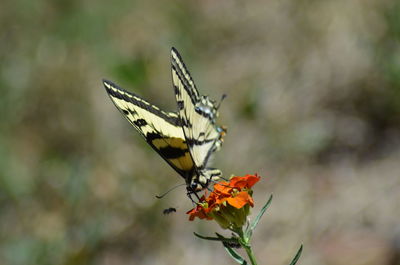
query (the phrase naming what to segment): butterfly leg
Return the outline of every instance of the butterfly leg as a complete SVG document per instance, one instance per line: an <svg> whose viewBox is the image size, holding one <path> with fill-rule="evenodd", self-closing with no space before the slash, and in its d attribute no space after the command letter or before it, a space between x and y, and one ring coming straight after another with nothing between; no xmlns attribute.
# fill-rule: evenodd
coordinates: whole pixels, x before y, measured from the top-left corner
<svg viewBox="0 0 400 265"><path fill-rule="evenodd" d="M199 200L200 202L200 198L196 192L190 189L187 190L187 195L192 202L193 203L197 205L197 202L192 198L192 194L194 194L196 197L198 202Z"/></svg>

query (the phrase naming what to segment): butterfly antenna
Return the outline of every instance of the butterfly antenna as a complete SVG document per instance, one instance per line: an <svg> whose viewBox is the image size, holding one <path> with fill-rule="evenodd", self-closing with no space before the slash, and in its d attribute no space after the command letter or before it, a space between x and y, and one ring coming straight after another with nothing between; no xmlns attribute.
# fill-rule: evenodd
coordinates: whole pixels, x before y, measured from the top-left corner
<svg viewBox="0 0 400 265"><path fill-rule="evenodd" d="M221 97L221 98L217 107L215 108L218 110L220 108L222 101L228 96L225 94L224 93Z"/></svg>
<svg viewBox="0 0 400 265"><path fill-rule="evenodd" d="M185 183L181 183L183 184L179 184L171 188L161 195L158 195L154 196L158 199L161 199L170 192L175 189L181 186L186 185Z"/></svg>

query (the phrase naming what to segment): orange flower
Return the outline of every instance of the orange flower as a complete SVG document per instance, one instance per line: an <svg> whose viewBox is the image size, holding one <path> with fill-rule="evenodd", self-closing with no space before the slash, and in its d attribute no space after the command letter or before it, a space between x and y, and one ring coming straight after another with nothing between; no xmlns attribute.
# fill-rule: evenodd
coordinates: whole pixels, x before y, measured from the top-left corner
<svg viewBox="0 0 400 265"><path fill-rule="evenodd" d="M251 196L252 194L251 187L259 181L260 177L256 175L247 175L243 177L236 176L231 178L229 183L225 182L221 182L214 185L214 191L217 195L217 203L222 203L226 202L238 209L242 208L244 205L248 204L253 207L254 206L254 202Z"/></svg>
<svg viewBox="0 0 400 265"><path fill-rule="evenodd" d="M252 207L254 207L254 202L251 196L245 191L243 191L238 193L236 194L238 195L226 198L227 203L228 203L238 209L239 209L246 205L247 204L251 206Z"/></svg>
<svg viewBox="0 0 400 265"><path fill-rule="evenodd" d="M199 203L196 206L196 207L188 211L187 214L189 214L189 220L192 221L197 217L200 219L203 219L212 220L212 217L209 216L209 212L213 209L211 208L210 208L205 198L205 196L202 196L200 199Z"/></svg>
<svg viewBox="0 0 400 265"><path fill-rule="evenodd" d="M257 174L255 175L250 175L248 174L243 177L235 177L231 178L230 182L230 186L241 189L249 189L256 183L260 180L260 178Z"/></svg>
<svg viewBox="0 0 400 265"><path fill-rule="evenodd" d="M225 195L229 196L231 192L234 187L235 186L229 185L231 184L230 182L222 181L220 182L215 184L214 186L214 190L213 192L218 194L221 195Z"/></svg>
<svg viewBox="0 0 400 265"><path fill-rule="evenodd" d="M214 189L208 197L203 196L195 208L194 208L186 213L190 215L188 220L193 221L197 217L201 219L216 220L222 228L240 227L244 224L249 213L249 208L254 206L251 187L261 179L258 175L247 175L242 177L238 176L232 177L229 182L225 181L222 181L214 185Z"/></svg>

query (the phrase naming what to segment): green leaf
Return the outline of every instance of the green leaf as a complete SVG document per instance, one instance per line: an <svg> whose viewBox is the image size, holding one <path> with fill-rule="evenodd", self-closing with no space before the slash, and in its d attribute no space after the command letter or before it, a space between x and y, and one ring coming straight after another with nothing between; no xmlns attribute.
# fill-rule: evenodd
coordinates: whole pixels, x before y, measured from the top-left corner
<svg viewBox="0 0 400 265"><path fill-rule="evenodd" d="M219 238L213 237L208 237L200 235L195 232L194 231L194 235L202 239L207 240L213 241L226 242L238 243L238 240L234 238L226 238L221 235L216 233L218 237Z"/></svg>
<svg viewBox="0 0 400 265"><path fill-rule="evenodd" d="M225 249L232 258L237 262L242 265L246 265L248 264L246 260L241 256L240 255L240 254L230 247L223 241L222 242ZM216 233L218 237L222 237L223 238L222 236Z"/></svg>
<svg viewBox="0 0 400 265"><path fill-rule="evenodd" d="M272 200L273 196L274 195L271 195L267 202L260 211L259 213L250 226L250 227L247 228L245 234L246 232L246 237L249 239L252 235L252 234L258 223L261 218L269 206Z"/></svg>
<svg viewBox="0 0 400 265"><path fill-rule="evenodd" d="M300 257L302 252L303 246L302 244L296 255L293 259L291 263L289 264L291 265L295 265Z"/></svg>
<svg viewBox="0 0 400 265"><path fill-rule="evenodd" d="M222 241L220 238L210 237L203 236L199 234L198 234L195 232L193 232L195 236L199 237L200 238L205 240L218 241Z"/></svg>
<svg viewBox="0 0 400 265"><path fill-rule="evenodd" d="M225 244L223 243L225 249L232 258L237 262L242 265L246 265L248 264L246 260L244 260L244 258L240 256L237 252Z"/></svg>

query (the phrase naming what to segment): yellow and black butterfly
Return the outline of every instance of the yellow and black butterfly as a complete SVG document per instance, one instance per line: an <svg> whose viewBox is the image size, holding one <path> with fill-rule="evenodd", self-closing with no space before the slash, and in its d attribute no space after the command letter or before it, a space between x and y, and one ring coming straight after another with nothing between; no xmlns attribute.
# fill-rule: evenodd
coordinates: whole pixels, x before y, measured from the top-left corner
<svg viewBox="0 0 400 265"><path fill-rule="evenodd" d="M218 115L219 104L205 96L199 94L191 76L177 50L172 47L171 52L173 85L178 108L177 112L166 112L151 104L142 98L121 88L110 81L103 80L104 87L115 105L136 130L144 137L147 142L164 160L184 178L186 182L188 195L192 194L207 188L210 181L217 180L221 175L221 171L207 166L213 152L219 150L226 132L225 128L216 125L216 119Z"/></svg>

